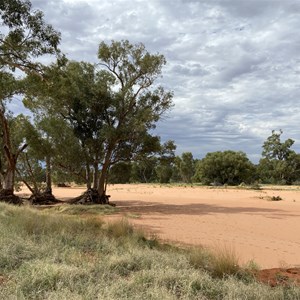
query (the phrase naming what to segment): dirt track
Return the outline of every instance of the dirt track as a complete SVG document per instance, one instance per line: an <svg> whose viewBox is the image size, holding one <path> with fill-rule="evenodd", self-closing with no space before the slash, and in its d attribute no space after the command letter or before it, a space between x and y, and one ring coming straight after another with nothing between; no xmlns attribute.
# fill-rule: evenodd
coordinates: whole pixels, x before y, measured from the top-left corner
<svg viewBox="0 0 300 300"><path fill-rule="evenodd" d="M123 215L127 216L132 223L143 227L150 232L165 240L188 244L199 244L217 247L226 245L234 248L240 258L240 264L253 260L263 268L300 266L300 189L291 190L253 190L195 187L171 187L155 185L114 185L109 187L108 192L111 196L111 202L116 203L121 213L109 218L114 219ZM56 188L53 193L59 198L66 198L78 195L84 190L76 189ZM269 201L272 196L280 196L283 201Z"/></svg>

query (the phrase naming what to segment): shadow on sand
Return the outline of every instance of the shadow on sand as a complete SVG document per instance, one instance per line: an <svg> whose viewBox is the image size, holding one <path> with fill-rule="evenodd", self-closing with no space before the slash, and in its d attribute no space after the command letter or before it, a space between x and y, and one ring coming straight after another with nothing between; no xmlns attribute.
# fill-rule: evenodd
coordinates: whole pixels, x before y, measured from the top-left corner
<svg viewBox="0 0 300 300"><path fill-rule="evenodd" d="M220 205L200 204L185 204L181 205L175 204L168 204L155 202L136 200L117 200L113 201L120 210L122 212L128 213L149 214L156 213L166 215L197 215L220 214L243 214L258 215L262 215L268 218L275 218L282 219L290 217L299 217L295 214L288 213L284 210L271 208L245 207L225 207Z"/></svg>

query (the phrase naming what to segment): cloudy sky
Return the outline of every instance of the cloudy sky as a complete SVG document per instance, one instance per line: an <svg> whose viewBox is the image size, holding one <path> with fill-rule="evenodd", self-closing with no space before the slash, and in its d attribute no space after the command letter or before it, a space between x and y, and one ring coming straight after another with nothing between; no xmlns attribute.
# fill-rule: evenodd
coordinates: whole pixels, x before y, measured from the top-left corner
<svg viewBox="0 0 300 300"><path fill-rule="evenodd" d="M158 52L165 55L167 63L160 83L166 88L174 92L174 107L158 125L156 132L161 136L163 141L171 139L178 145L177 154L188 151L198 158L204 157L206 153L221 150L240 150L246 152L249 158L256 163L260 159L262 142L270 135L272 130L284 130L283 139L291 138L295 140L294 150L300 153L300 108L299 104L300 90L300 0L294 0L62 0L32 0L33 7L42 10L48 23L52 24L62 35L61 49L71 59L97 62L96 52L100 41L106 41L127 39L133 43L143 42L150 52Z"/></svg>

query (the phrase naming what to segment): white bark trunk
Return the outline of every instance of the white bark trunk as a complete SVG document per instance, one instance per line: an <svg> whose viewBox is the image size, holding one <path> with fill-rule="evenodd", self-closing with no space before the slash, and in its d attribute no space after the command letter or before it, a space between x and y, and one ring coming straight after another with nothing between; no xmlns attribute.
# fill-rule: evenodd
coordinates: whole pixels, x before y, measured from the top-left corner
<svg viewBox="0 0 300 300"><path fill-rule="evenodd" d="M14 182L15 170L10 169L9 168L4 176L3 185L3 189L6 193L13 194L14 190Z"/></svg>

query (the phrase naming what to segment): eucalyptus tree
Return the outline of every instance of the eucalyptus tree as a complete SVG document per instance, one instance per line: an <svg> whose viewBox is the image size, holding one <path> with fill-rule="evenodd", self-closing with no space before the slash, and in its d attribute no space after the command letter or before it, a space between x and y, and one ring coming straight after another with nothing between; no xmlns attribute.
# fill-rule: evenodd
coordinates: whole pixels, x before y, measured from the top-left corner
<svg viewBox="0 0 300 300"><path fill-rule="evenodd" d="M151 152L159 139L148 132L154 128L161 115L171 107L172 99L172 92L166 92L161 86L154 86L154 82L161 74L161 70L165 62L164 56L157 54L150 54L142 44L132 45L127 41L113 42L109 45L103 42L99 46L98 56L100 61L98 65L82 62L68 62L62 69L54 65L47 75L51 80L51 84L46 85L44 95L30 99L29 104L33 107L41 107L49 113L54 113L58 114L68 121L86 154L86 170L89 175L91 165L93 170L93 187L99 195L99 199L94 201L105 202L106 182L110 167L118 162L134 160L143 153Z"/></svg>
<svg viewBox="0 0 300 300"><path fill-rule="evenodd" d="M25 181L25 178L30 178L26 181L33 183L33 188L29 188L35 197L35 202L41 201L45 201L47 197L53 200L52 193L53 174L61 174L67 170L68 174L68 181L77 176L82 176L82 171L78 167L81 163L83 158L81 150L76 138L74 137L72 128L68 125L66 121L61 118L57 118L53 116L38 115L34 114L33 122L29 121L28 117L18 116L19 123L18 134L24 136L28 146L25 152L21 157L18 167L19 171L22 170L22 180ZM45 169L45 176L44 180L46 184L44 189L38 188L38 183L34 179L40 175L40 168L41 164Z"/></svg>
<svg viewBox="0 0 300 300"><path fill-rule="evenodd" d="M20 144L20 141L26 141L26 149L20 153L19 158L16 165L16 170L17 180L24 183L33 194L39 193L40 189L40 185L36 176L40 177L43 171L39 164L39 160L32 151L31 147L28 147L26 136L29 136L36 141L36 133L33 126L30 122L29 117L21 114L16 117L12 119L10 126L11 138L14 142L19 141L17 144Z"/></svg>
<svg viewBox="0 0 300 300"><path fill-rule="evenodd" d="M161 145L161 147L160 152L158 158L158 164L156 168L156 172L160 183L169 183L173 173L174 168L175 154L176 146L174 142L175 141L170 140Z"/></svg>
<svg viewBox="0 0 300 300"><path fill-rule="evenodd" d="M131 167L130 182L136 182L143 183L156 182L158 178L156 168L158 164L158 158L154 156L150 156L152 157L147 157L144 159L135 161L131 163Z"/></svg>
<svg viewBox="0 0 300 300"><path fill-rule="evenodd" d="M284 141L281 140L282 130L278 132L273 130L271 135L267 138L262 147L263 148L262 157L259 163L258 168L259 173L261 178L264 182L271 183L291 184L295 181L300 179L300 155L290 148L294 145L294 140L290 139L290 138Z"/></svg>
<svg viewBox="0 0 300 300"><path fill-rule="evenodd" d="M110 170L109 177L109 183L116 184L120 183L121 184L130 183L132 168L132 163L128 162L121 162L112 166Z"/></svg>
<svg viewBox="0 0 300 300"><path fill-rule="evenodd" d="M105 72L97 71L94 65L89 63L70 61L62 67L53 64L46 74L48 80L47 84L35 76L31 76L27 78L29 86L33 87L31 91L27 96L24 102L26 106L30 109L37 115L51 116L60 121L60 132L68 131L63 143L59 143L59 148L67 151L60 151L60 161L56 159L58 165L65 169L80 174L83 166L86 171L85 181L88 189L92 188L97 189L99 168L100 161L103 154L103 145L104 139L103 134L104 120L107 114L106 110L110 101L110 90L109 85L112 79ZM67 142L67 137L72 138L74 147ZM76 158L72 155L73 149L77 149L78 154ZM37 91L35 87L38 80L40 85ZM80 156L81 161L77 161ZM68 151L65 147L69 147Z"/></svg>
<svg viewBox="0 0 300 300"><path fill-rule="evenodd" d="M20 154L25 149L26 143L19 147L15 148L11 139L11 134L6 111L6 101L12 99L13 95L24 93L24 87L20 90L19 80L15 79L15 72L29 74L33 73L43 78L44 67L38 60L39 56L55 54L59 59L60 55L58 48L60 40L60 34L52 28L52 26L45 23L42 12L37 10L33 11L30 1L26 0L2 0L0 3L0 83L1 87L0 98L0 117L2 136L2 143L4 154L4 159L1 163L2 183L2 187L1 194L9 197L13 195L13 189L17 160ZM12 196L11 199L17 199Z"/></svg>
<svg viewBox="0 0 300 300"><path fill-rule="evenodd" d="M26 147L26 143L22 143L22 140L16 143L12 140L10 126L11 122L11 117L8 116L5 100L11 99L15 93L19 90L19 82L14 78L12 74L2 71L0 74L0 113L1 135L0 142L1 140L1 152L2 154L0 160L1 188L0 195L1 199L9 201L18 202L17 197L13 197L14 189L14 185L16 169L17 160L20 154Z"/></svg>
<svg viewBox="0 0 300 300"><path fill-rule="evenodd" d="M107 113L107 118L105 124L105 139L103 145L104 154L102 160L101 172L98 184L98 191L101 196L105 191L105 182L108 170L111 164L119 160L132 159L136 153L143 150L143 143L149 131L155 127L155 124L160 118L172 105L172 93L164 90L164 88L155 84L155 82L161 75L162 68L166 63L164 56L159 54L150 54L142 43L133 45L127 41L113 41L109 44L101 42L98 50L99 66L104 68L115 80L111 86L112 94L112 100Z"/></svg>
<svg viewBox="0 0 300 300"><path fill-rule="evenodd" d="M158 174L156 169L159 164L159 158L163 151L164 146L160 142L160 138L156 136L146 135L143 144L143 150L136 153L135 152L134 159L132 162L131 174L130 181L133 182L143 182L141 183L157 182L158 177L157 174Z"/></svg>
<svg viewBox="0 0 300 300"><path fill-rule="evenodd" d="M191 183L192 181L192 177L194 176L195 170L195 165L192 153L190 152L184 152L183 154L182 152L179 168L181 177L184 183Z"/></svg>

